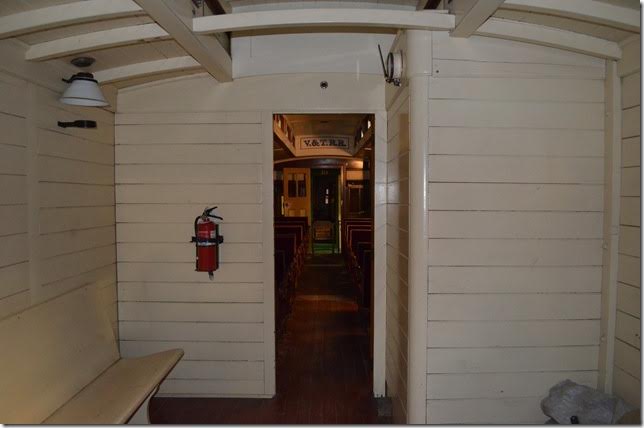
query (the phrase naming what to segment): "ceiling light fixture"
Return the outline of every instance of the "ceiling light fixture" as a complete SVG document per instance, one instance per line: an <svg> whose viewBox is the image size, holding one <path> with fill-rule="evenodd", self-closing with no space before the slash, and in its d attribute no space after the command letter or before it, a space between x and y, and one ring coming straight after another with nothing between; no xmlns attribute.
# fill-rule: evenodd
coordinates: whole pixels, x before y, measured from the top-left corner
<svg viewBox="0 0 644 428"><path fill-rule="evenodd" d="M90 106L101 107L109 105L99 87L97 81L91 73L85 72L80 72L75 74L69 79L61 79L69 84L59 101L65 104L83 106ZM94 59L90 57L79 57L72 60L72 64L79 67L88 67L94 63Z"/></svg>

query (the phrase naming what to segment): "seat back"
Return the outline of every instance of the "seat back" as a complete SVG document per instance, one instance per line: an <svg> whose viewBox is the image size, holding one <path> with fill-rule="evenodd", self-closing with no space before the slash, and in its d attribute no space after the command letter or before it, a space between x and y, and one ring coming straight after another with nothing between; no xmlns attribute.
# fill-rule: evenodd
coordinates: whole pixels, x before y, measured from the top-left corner
<svg viewBox="0 0 644 428"><path fill-rule="evenodd" d="M371 242L371 236L372 232L371 229L359 229L350 229L349 242L349 247L352 253L357 257L358 251L358 243L363 242Z"/></svg>
<svg viewBox="0 0 644 428"><path fill-rule="evenodd" d="M308 225L308 217L303 217L295 216L291 217L289 216L286 216L282 217L275 217L274 221L276 222L274 223L292 223L303 224L306 228Z"/></svg>
<svg viewBox="0 0 644 428"><path fill-rule="evenodd" d="M329 241L334 240L335 236L335 229L334 224L330 221L322 220L318 220L313 222L312 228L313 232L312 233L314 241Z"/></svg>
<svg viewBox="0 0 644 428"><path fill-rule="evenodd" d="M348 218L343 220L342 219L343 234L346 240L348 237L348 231L349 227L357 225L364 227L371 227L371 218Z"/></svg>
<svg viewBox="0 0 644 428"><path fill-rule="evenodd" d="M275 248L276 252L278 250L283 251L287 270L291 265L295 257L297 251L296 240L296 233L289 233L287 234L276 234L274 238Z"/></svg>
<svg viewBox="0 0 644 428"><path fill-rule="evenodd" d="M119 353L108 315L105 309L108 305L97 286L88 286L69 292L0 321L0 341L2 348L0 355L0 366L2 370L0 377L0 423L16 423L37 424L43 421L119 358Z"/></svg>
<svg viewBox="0 0 644 428"><path fill-rule="evenodd" d="M274 227L275 234L287 234L291 233L295 234L296 238L296 244L299 248L304 238L304 226L300 224L276 224Z"/></svg>
<svg viewBox="0 0 644 428"><path fill-rule="evenodd" d="M370 247L363 252L361 266L363 282L362 286L363 296L363 306L371 309L371 298L372 300L371 291L372 265L373 265L373 251Z"/></svg>
<svg viewBox="0 0 644 428"><path fill-rule="evenodd" d="M357 243L357 248L356 253L355 255L360 266L363 266L364 255L366 251L368 251L372 250L372 245L371 241L360 241L358 242Z"/></svg>

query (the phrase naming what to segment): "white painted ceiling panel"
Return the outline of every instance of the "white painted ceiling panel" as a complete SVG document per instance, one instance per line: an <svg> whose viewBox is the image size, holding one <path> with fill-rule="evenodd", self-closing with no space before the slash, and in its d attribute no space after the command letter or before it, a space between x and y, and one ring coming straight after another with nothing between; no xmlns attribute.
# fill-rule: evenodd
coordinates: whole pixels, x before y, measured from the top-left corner
<svg viewBox="0 0 644 428"><path fill-rule="evenodd" d="M94 57L97 61L90 67L90 71L96 71L137 63L187 55L185 51L173 40L165 40L161 41L147 42L112 48L82 53L86 56ZM66 62L80 55L72 55L61 59Z"/></svg>
<svg viewBox="0 0 644 428"><path fill-rule="evenodd" d="M36 9L76 2L77 0L0 0L0 16L23 12Z"/></svg>
<svg viewBox="0 0 644 428"><path fill-rule="evenodd" d="M640 5L640 0L596 0L601 2L618 6L625 7L633 9L638 9L639 11Z"/></svg>
<svg viewBox="0 0 644 428"><path fill-rule="evenodd" d="M622 30L602 25L564 17L538 13L508 9L501 7L493 16L497 18L501 18L552 27L605 39L617 42L621 41L636 33Z"/></svg>
<svg viewBox="0 0 644 428"><path fill-rule="evenodd" d="M236 36L232 38L233 77L236 78L256 75L319 72L334 73L338 72L362 74L383 74L378 52L378 44L380 44L384 53L388 52L396 34L360 33L297 33L292 34L257 35L253 36Z"/></svg>
<svg viewBox="0 0 644 428"><path fill-rule="evenodd" d="M136 16L84 23L76 25L69 25L48 30L36 32L18 37L18 39L30 45L67 37L105 30L149 23L154 22L149 16L144 14Z"/></svg>

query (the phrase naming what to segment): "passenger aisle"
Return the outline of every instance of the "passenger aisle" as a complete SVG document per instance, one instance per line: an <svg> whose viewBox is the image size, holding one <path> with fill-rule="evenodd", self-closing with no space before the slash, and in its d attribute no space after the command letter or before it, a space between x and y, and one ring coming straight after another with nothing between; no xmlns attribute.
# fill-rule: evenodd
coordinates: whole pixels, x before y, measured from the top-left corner
<svg viewBox="0 0 644 428"><path fill-rule="evenodd" d="M368 320L365 311L359 311L349 273L341 255L317 255L307 258L302 271L292 311L286 322L285 331L277 348L277 395L273 399L195 398L154 398L151 404L151 419L153 423L178 423L189 424L204 423L249 424L258 423L281 424L288 423L319 424L328 423L359 424L378 423L376 402L372 395L371 366L369 354Z"/></svg>

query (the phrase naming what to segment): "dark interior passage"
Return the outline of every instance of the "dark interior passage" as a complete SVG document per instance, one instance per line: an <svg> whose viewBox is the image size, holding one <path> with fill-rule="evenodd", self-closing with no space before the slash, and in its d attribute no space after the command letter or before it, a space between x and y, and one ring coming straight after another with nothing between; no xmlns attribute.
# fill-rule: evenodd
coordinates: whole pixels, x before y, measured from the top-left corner
<svg viewBox="0 0 644 428"><path fill-rule="evenodd" d="M372 395L371 361L369 357L368 312L359 307L350 275L342 256L325 254L306 257L293 305L277 347L277 394L273 399L197 398L154 398L151 403L150 414L152 423L213 424L250 424L257 423L280 424L292 423L313 424L331 423L354 424L383 423L377 419L376 401Z"/></svg>

